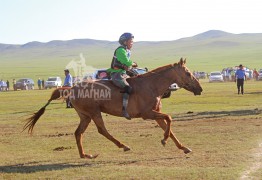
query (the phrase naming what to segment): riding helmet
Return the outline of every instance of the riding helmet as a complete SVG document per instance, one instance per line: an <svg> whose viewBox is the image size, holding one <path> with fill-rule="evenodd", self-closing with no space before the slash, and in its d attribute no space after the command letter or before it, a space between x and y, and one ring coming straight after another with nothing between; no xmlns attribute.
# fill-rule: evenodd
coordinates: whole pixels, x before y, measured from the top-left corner
<svg viewBox="0 0 262 180"><path fill-rule="evenodd" d="M129 33L125 33L121 35L119 39L119 43L124 46L125 45L124 42L132 38L134 38L133 34Z"/></svg>

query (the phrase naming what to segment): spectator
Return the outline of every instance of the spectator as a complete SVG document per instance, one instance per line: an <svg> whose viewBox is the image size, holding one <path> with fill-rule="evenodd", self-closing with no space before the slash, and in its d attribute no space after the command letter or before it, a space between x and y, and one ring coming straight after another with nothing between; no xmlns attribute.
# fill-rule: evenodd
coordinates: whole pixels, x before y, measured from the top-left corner
<svg viewBox="0 0 262 180"><path fill-rule="evenodd" d="M240 94L240 90L241 88L241 93L243 96L244 92L244 79L246 79L245 70L244 71L243 67L241 63L239 66L239 69L236 71L235 75L237 83L238 94Z"/></svg>
<svg viewBox="0 0 262 180"><path fill-rule="evenodd" d="M253 76L255 80L258 80L259 73L257 72L256 67L253 72Z"/></svg>
<svg viewBox="0 0 262 180"><path fill-rule="evenodd" d="M16 81L17 80L13 79L13 90L17 90L16 89L15 85L16 87Z"/></svg>
<svg viewBox="0 0 262 180"><path fill-rule="evenodd" d="M232 70L230 73L231 77L231 81L233 81L234 83L235 79L235 73L233 69Z"/></svg>
<svg viewBox="0 0 262 180"><path fill-rule="evenodd" d="M65 76L64 85L62 86L67 87L72 87L72 83L73 85L72 81L72 77L68 69L65 69L64 72L65 72ZM70 101L70 100L69 96L66 100L66 108L72 108L72 105Z"/></svg>
<svg viewBox="0 0 262 180"><path fill-rule="evenodd" d="M7 79L6 83L7 87L6 86L6 91L9 91L9 81Z"/></svg>
<svg viewBox="0 0 262 180"><path fill-rule="evenodd" d="M46 88L44 87L45 85L45 81L46 80L42 79L42 89Z"/></svg>
<svg viewBox="0 0 262 180"><path fill-rule="evenodd" d="M41 86L42 82L40 78L39 77L38 82L37 80L39 90L41 90Z"/></svg>
<svg viewBox="0 0 262 180"><path fill-rule="evenodd" d="M252 78L252 76L253 74L251 70L249 70L248 74L249 72L249 80L253 79Z"/></svg>

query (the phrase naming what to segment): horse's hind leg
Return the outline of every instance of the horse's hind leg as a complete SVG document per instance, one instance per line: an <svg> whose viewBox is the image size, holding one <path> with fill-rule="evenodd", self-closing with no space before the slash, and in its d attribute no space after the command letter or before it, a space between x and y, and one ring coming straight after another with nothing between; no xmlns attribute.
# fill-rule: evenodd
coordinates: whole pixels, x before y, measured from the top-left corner
<svg viewBox="0 0 262 180"><path fill-rule="evenodd" d="M75 136L77 145L79 152L79 154L81 158L88 158L90 159L95 158L98 156L96 155L91 155L85 154L82 143L83 134L87 128L90 122L91 122L91 118L90 117L83 114L78 113L80 118L80 123L78 127L75 132Z"/></svg>
<svg viewBox="0 0 262 180"><path fill-rule="evenodd" d="M101 134L111 141L120 148L123 148L124 151L126 151L130 150L130 148L122 143L116 139L110 134L109 133L106 128L104 124L104 122L102 118L101 113L100 114L93 117L92 118L96 125L99 133Z"/></svg>
<svg viewBox="0 0 262 180"><path fill-rule="evenodd" d="M170 136L171 138L179 149L183 150L185 154L190 153L190 152L193 151L188 148L183 146L176 137L174 133L173 134L172 130L170 130ZM163 120L158 119L158 120L155 121L159 124L159 125L164 131L166 130L166 126L167 126L166 122Z"/></svg>

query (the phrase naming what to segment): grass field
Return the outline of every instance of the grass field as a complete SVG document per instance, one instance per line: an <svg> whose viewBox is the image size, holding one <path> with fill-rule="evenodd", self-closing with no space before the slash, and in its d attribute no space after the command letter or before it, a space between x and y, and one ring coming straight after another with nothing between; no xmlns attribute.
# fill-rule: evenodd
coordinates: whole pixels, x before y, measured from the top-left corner
<svg viewBox="0 0 262 180"><path fill-rule="evenodd" d="M89 126L85 133L83 142L86 153L100 154L95 160L80 159L73 134L80 120L73 109L66 109L63 101L53 101L36 125L32 137L25 132L21 132L24 124L23 120L43 106L53 90L13 91L0 93L0 125L1 129L0 136L0 179L213 179L262 179L262 81L247 81L245 85L245 95L236 95L236 83L209 83L205 80L200 80L204 90L202 96L194 96L190 93L182 89L174 92L170 98L163 100L163 111L171 115L174 119L172 129L182 143L192 149L192 153L186 155L175 146L170 138L165 148L161 145L160 141L163 137L163 132L154 121L144 121L140 119L134 119L130 121L104 114L104 119L109 132L115 137L132 148L130 152L124 152L99 134L93 122Z"/></svg>

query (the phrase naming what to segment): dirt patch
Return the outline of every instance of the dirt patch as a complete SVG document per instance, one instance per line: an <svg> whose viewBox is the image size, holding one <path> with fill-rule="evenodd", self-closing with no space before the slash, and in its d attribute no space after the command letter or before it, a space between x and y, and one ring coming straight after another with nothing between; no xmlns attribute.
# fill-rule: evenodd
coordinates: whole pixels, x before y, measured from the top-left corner
<svg viewBox="0 0 262 180"><path fill-rule="evenodd" d="M63 151L68 149L72 149L72 147L71 146L67 147L65 147L61 146L61 147L54 148L53 151Z"/></svg>
<svg viewBox="0 0 262 180"><path fill-rule="evenodd" d="M240 179L253 179L252 174L256 172L260 169L262 168L262 142L260 142L259 147L255 149L255 152L257 152L253 154L254 156L254 161L248 169L244 171L244 172Z"/></svg>
<svg viewBox="0 0 262 180"><path fill-rule="evenodd" d="M59 134L47 135L43 135L46 137L57 137L70 136L74 134L72 133L57 133Z"/></svg>
<svg viewBox="0 0 262 180"><path fill-rule="evenodd" d="M140 137L147 137L152 136L152 134L140 134Z"/></svg>

